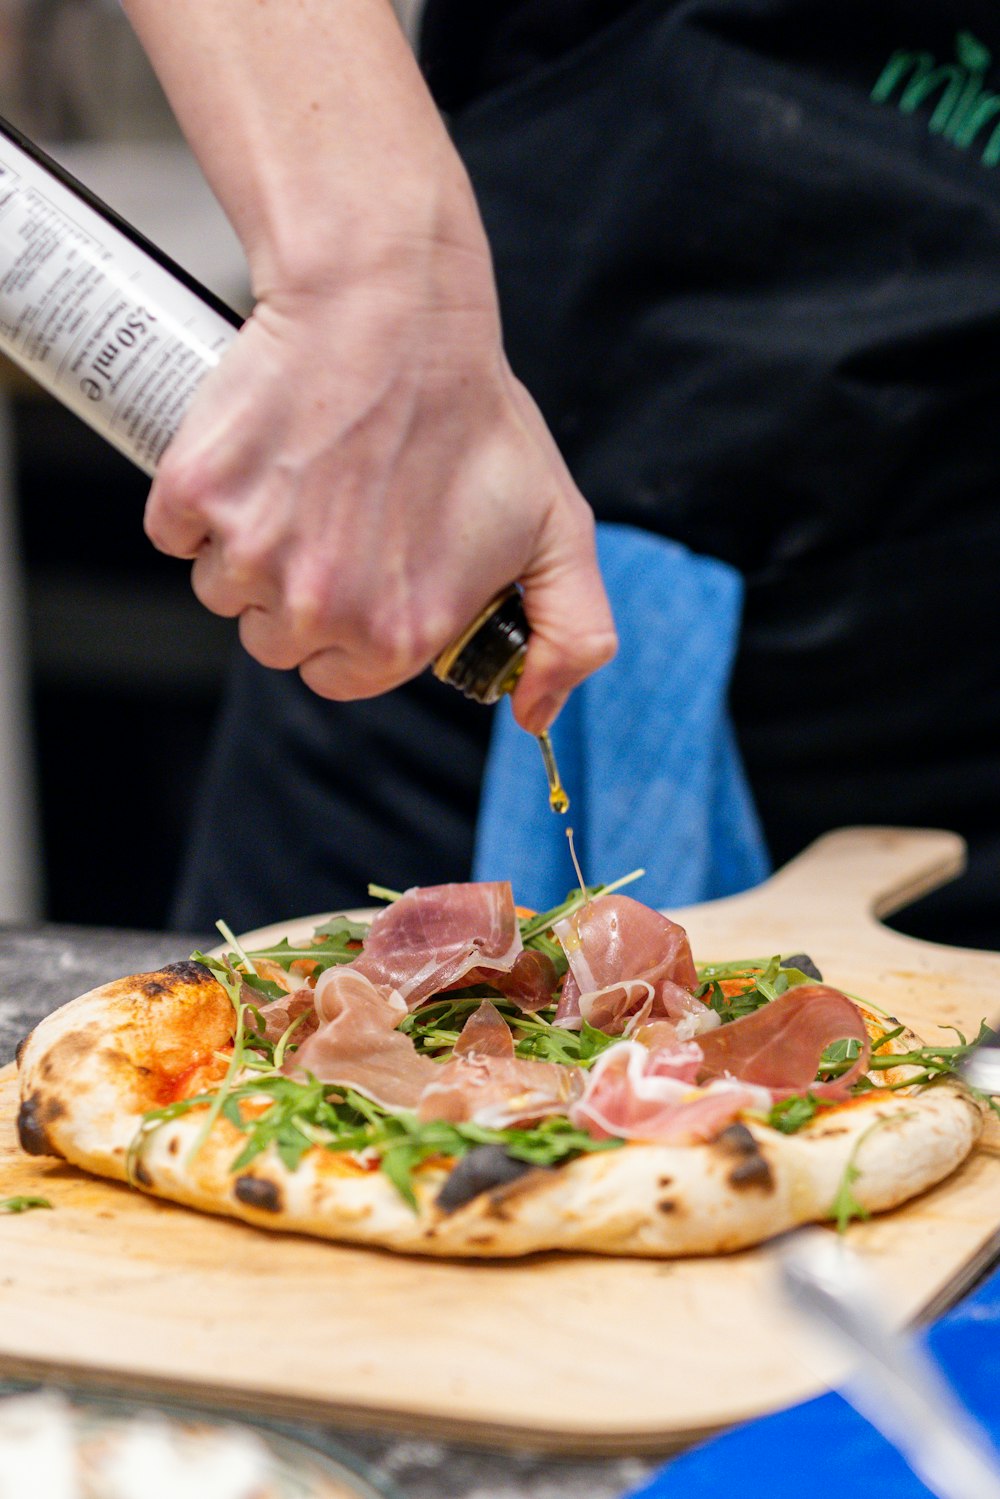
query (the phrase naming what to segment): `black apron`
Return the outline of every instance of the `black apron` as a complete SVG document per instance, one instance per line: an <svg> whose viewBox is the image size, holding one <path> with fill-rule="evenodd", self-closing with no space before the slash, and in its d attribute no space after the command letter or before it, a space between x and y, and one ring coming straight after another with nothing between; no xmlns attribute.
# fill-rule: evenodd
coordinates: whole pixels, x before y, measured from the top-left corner
<svg viewBox="0 0 1000 1499"><path fill-rule="evenodd" d="M993 3L921 4L900 0L645 0L572 51L452 115L453 136L469 168L494 251L510 362L538 401L577 480L599 517L656 529L737 566L747 578L746 618L731 700L737 729L774 858L783 861L827 828L861 822L954 827L970 841L970 875L915 913L928 935L1000 948L1000 663L1000 167L984 162L1000 113L1000 12Z"/></svg>
<svg viewBox="0 0 1000 1499"><path fill-rule="evenodd" d="M544 43L526 72L503 29L450 32L448 22L469 0L431 0L427 46L466 35L467 56L430 57L493 244L509 359L538 402L597 517L655 529L740 568L748 583L744 627L732 693L733 716L771 849L779 863L829 827L862 822L952 827L970 840L970 873L904 918L907 929L945 941L1000 947L1000 676L994 644L1000 624L1000 434L1000 169L992 165L991 81L1000 96L1000 11L980 0L914 6L911 0L649 0L625 6L587 0L594 24L567 49ZM488 716L423 683L371 704L321 705L291 678L262 673L244 664L219 750L194 864L211 862L209 829L258 801L256 813L287 884L260 895L293 911L340 903L335 875L343 826L350 830L348 888L358 893L361 871L385 883L462 877L468 855ZM258 708L270 695L278 740L248 760L247 733L269 734ZM462 767L457 788L428 747L443 733ZM225 884L221 855L215 888L178 908L187 926ZM487 81L471 101L461 79ZM303 870L291 889L288 860Z"/></svg>

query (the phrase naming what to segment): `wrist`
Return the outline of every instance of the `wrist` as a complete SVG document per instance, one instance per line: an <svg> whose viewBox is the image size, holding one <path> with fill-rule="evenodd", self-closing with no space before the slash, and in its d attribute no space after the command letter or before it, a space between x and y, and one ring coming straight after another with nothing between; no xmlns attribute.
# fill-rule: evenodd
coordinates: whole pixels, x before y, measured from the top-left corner
<svg viewBox="0 0 1000 1499"><path fill-rule="evenodd" d="M254 295L259 300L344 293L367 287L402 290L408 286L435 303L467 295L481 282L493 283L489 249L470 184L449 143L447 151L421 152L415 156L387 152L388 167L376 193L366 172L333 170L308 173L308 180L298 184L293 173L287 174L244 241Z"/></svg>

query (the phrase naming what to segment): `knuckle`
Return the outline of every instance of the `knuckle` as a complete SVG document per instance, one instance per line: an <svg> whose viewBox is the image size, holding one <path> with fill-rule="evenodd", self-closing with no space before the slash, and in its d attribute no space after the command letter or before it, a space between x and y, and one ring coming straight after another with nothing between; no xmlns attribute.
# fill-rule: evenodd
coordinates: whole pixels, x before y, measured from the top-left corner
<svg viewBox="0 0 1000 1499"><path fill-rule="evenodd" d="M326 576L302 573L287 584L285 592L285 612L291 632L304 638L329 638L335 633L338 616L334 603L334 589Z"/></svg>
<svg viewBox="0 0 1000 1499"><path fill-rule="evenodd" d="M286 635L275 630L267 616L262 611L250 609L242 612L239 622L239 637L244 650L263 666L278 670L288 670L298 666L301 657Z"/></svg>
<svg viewBox="0 0 1000 1499"><path fill-rule="evenodd" d="M300 678L308 688L319 696L332 700L347 701L367 694L357 690L352 674L345 666L342 659L329 652L323 652L302 663L299 668Z"/></svg>
<svg viewBox="0 0 1000 1499"><path fill-rule="evenodd" d="M195 453L189 453L174 440L167 448L158 463L153 494L163 504L176 511L199 511L205 509L214 488L207 463Z"/></svg>
<svg viewBox="0 0 1000 1499"><path fill-rule="evenodd" d="M227 578L237 584L259 579L269 572L272 558L271 550L263 538L250 530L217 536L221 549L221 563Z"/></svg>
<svg viewBox="0 0 1000 1499"><path fill-rule="evenodd" d="M160 460L146 506L143 523L146 536L156 548L169 553L187 547L204 533L210 492L206 476L202 470L180 457L175 456L171 445Z"/></svg>
<svg viewBox="0 0 1000 1499"><path fill-rule="evenodd" d="M402 608L380 608L370 615L367 631L367 648L382 675L398 679L413 674L424 666L441 646L441 640L435 634L431 621L418 612Z"/></svg>

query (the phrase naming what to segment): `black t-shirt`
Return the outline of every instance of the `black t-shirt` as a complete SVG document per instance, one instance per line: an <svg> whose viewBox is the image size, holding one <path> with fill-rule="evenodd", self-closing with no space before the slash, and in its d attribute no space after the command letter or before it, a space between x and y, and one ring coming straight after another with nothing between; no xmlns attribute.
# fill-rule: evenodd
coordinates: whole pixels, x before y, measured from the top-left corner
<svg viewBox="0 0 1000 1499"><path fill-rule="evenodd" d="M650 528L734 564L747 580L747 602L732 695L733 716L772 850L780 862L827 828L857 821L953 826L970 840L975 896L955 886L940 901L964 906L963 924L940 928L952 940L1000 944L994 892L1000 885L1000 659L1000 438L1000 13L990 0L611 0L430 0L423 57L470 173L494 252L508 356L540 407L597 517Z"/></svg>
<svg viewBox="0 0 1000 1499"><path fill-rule="evenodd" d="M969 840L970 874L905 915L906 929L940 941L1000 948L1000 364L1000 13L995 0L469 0L428 0L422 59L469 171L492 245L509 359L536 399L597 518L652 529L735 565L746 579L746 605L730 705L771 850L779 864L825 830L854 822L953 827ZM327 705L296 681L245 663L216 770L215 818L190 864L201 885L178 915L186 930L210 925L221 907L248 928L281 911L361 905L369 878L397 887L467 877L476 792L490 716L430 679L375 700ZM281 858L233 865L227 829L253 825L257 847L282 849Z"/></svg>
<svg viewBox="0 0 1000 1499"><path fill-rule="evenodd" d="M635 0L428 0L421 28L420 54L427 80L444 110L459 109L483 94L556 59L623 13Z"/></svg>

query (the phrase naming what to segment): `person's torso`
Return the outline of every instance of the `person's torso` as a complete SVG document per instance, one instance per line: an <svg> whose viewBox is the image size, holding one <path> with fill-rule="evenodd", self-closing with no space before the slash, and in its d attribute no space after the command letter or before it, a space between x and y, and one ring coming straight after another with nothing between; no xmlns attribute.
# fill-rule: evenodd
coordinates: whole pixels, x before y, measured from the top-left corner
<svg viewBox="0 0 1000 1499"><path fill-rule="evenodd" d="M994 414L1000 402L1000 10L984 0L914 6L911 0L646 0L607 6L532 1L495 8L464 56L453 36L450 125L470 171L494 251L510 362L540 405L578 481L600 517L656 529L739 566L749 583L742 654L734 686L734 710L762 809L783 804L775 852L784 857L801 830L841 820L856 804L888 822L914 809L989 823L1000 842L1000 669L982 642L1000 628L1000 461ZM464 8L457 0L431 0L425 44Z"/></svg>

